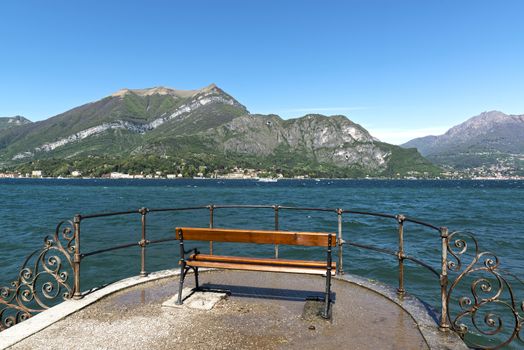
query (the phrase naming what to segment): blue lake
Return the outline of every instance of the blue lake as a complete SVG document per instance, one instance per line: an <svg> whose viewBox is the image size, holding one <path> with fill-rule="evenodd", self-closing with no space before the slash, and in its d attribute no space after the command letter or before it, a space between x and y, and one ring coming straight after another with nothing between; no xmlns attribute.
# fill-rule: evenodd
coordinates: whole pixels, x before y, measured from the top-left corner
<svg viewBox="0 0 524 350"><path fill-rule="evenodd" d="M470 231L477 237L481 250L489 250L500 258L502 268L523 279L524 217L524 181L321 180L281 180L276 183L262 183L250 180L142 180L2 179L0 183L0 228L2 235L0 285L4 286L16 278L25 257L32 251L42 246L44 236L52 234L57 223L62 220L71 220L76 213L83 215L106 212L136 210L142 207L161 208L204 206L210 204L252 204L331 208L392 214L401 214L439 226L446 226L451 231ZM85 253L121 244L139 242L141 233L140 214L82 220L81 251ZM140 251L137 246L86 257L82 262L82 290L137 274L140 270ZM350 242L394 250L398 249L397 222L393 219L379 218L343 213L343 238ZM397 282L398 260L392 256L346 245L344 252L344 271L374 279L396 286ZM438 231L411 223L405 223L405 253L421 260L440 272L441 241ZM147 233L150 240L173 237L176 226L208 226L209 210L202 209L185 212L151 213L147 215ZM231 209L219 208L214 211L214 227L274 229L274 213L272 209ZM281 210L279 214L279 225L282 230L337 231L337 215L335 211L321 212ZM407 290L438 308L439 280L433 273L407 260L405 286ZM152 271L177 267L178 247L174 242L148 246L146 269ZM273 246L240 246L228 244L215 244L215 252L227 254L237 253L264 256L273 255ZM303 257L322 260L325 253L313 248L280 247L280 257ZM516 293L522 297L523 285L512 280ZM205 252L207 245L200 242L196 244Z"/></svg>

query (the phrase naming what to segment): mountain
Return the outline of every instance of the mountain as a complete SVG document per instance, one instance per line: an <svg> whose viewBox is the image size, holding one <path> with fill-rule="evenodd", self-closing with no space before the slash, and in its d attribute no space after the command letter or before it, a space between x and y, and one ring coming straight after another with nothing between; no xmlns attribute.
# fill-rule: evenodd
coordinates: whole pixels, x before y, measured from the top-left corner
<svg viewBox="0 0 524 350"><path fill-rule="evenodd" d="M16 115L18 116L10 117L0 117L0 131L5 129L19 126L31 123L31 121L22 116Z"/></svg>
<svg viewBox="0 0 524 350"><path fill-rule="evenodd" d="M123 89L98 101L86 104L51 118L0 132L0 166L24 171L39 168L52 175L66 175L73 170L97 176L113 171L153 173L157 171L195 174L198 170L206 172L224 172L235 167L264 169L273 172L282 172L288 175L307 174L314 176L393 176L418 173L430 176L439 173L439 169L427 161L415 150L408 150L378 141L359 125L342 116L307 115L301 118L285 120L276 115L255 115L223 90L213 84L198 90L177 90L161 87L146 89Z"/></svg>
<svg viewBox="0 0 524 350"><path fill-rule="evenodd" d="M524 115L507 115L498 111L491 111L482 113L448 130L444 135L436 136L428 136L414 139L401 146L407 148L417 148L420 153L435 163L452 167L463 170L477 168L506 170L511 173L521 173L524 169Z"/></svg>
<svg viewBox="0 0 524 350"><path fill-rule="evenodd" d="M126 147L131 143L140 143L142 135L166 124L182 130L190 124L203 128L215 126L236 116L247 113L246 108L213 84L203 89L195 91L181 91L164 88L157 88L137 90L124 89L98 101L86 104L46 120L31 124L0 136L0 158L10 157L14 160L47 157L56 151L64 155L68 155L68 149L75 148L87 141L91 145L81 153L104 152L108 149L105 142L98 142L110 135L109 139L121 139ZM199 123L205 114L213 115L206 123ZM94 143L90 139L96 139Z"/></svg>

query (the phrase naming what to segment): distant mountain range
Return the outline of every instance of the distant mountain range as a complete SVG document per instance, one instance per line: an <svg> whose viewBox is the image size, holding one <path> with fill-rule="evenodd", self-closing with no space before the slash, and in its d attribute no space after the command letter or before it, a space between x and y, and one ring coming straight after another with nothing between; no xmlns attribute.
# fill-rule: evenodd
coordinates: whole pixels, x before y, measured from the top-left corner
<svg viewBox="0 0 524 350"><path fill-rule="evenodd" d="M448 166L456 169L463 170L496 171L524 175L524 115L507 115L498 111L490 111L471 118L464 122L448 130L444 135L436 136L428 136L414 139L402 145L406 148L416 148L421 154L437 164Z"/></svg>
<svg viewBox="0 0 524 350"><path fill-rule="evenodd" d="M66 175L75 169L96 176L113 171L122 171L150 173L156 171L193 174L199 170L205 172L224 171L235 166L262 169L292 175L330 176L334 177L419 175L434 176L441 170L426 160L415 149L406 149L378 141L359 125L342 116L307 115L296 119L284 120L276 115L251 115L246 108L223 90L213 84L198 90L177 90L161 87L134 90L124 89L98 101L86 104L46 120L32 123L23 121L18 126L0 129L0 167L25 171L38 168L50 175Z"/></svg>

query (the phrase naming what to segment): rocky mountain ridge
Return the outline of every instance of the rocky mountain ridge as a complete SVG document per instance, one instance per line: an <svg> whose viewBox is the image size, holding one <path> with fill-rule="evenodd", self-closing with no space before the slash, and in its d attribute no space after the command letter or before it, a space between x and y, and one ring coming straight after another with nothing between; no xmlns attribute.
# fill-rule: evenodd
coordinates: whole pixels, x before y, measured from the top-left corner
<svg viewBox="0 0 524 350"><path fill-rule="evenodd" d="M171 160L155 163L157 167L169 164L174 169L188 163L201 167L219 169L240 164L256 168L285 169L290 170L299 168L306 172L354 176L375 175L392 176L413 172L434 174L439 171L416 152L376 141L365 129L342 116L307 115L301 118L285 120L275 115L252 115L242 104L213 84L199 90L178 90L161 87L134 90L124 89L100 100L83 105L46 120L0 132L0 166L6 167L29 166L38 166L54 163L66 172L77 163L97 163L91 159L101 159L106 168L97 170L98 173L132 163L139 159L143 162L152 162L154 158Z"/></svg>
<svg viewBox="0 0 524 350"><path fill-rule="evenodd" d="M12 160L29 159L43 152L50 152L60 147L111 131L120 130L137 134L143 134L154 129L171 120L181 122L188 118L194 110L211 103L218 103L236 107L243 113L248 113L246 108L213 84L202 89L193 91L183 91L164 88L156 88L136 90L126 89L98 101L86 104L59 115L43 121L34 123L31 128L27 128L21 132L12 143L10 149L21 148L21 152L12 155ZM52 141L44 142L38 142L38 140L52 139ZM190 98L185 98L186 94Z"/></svg>
<svg viewBox="0 0 524 350"><path fill-rule="evenodd" d="M218 138L222 136L224 150L239 153L271 155L283 143L297 151L311 150L319 161L333 162L343 166L356 165L364 167L379 169L384 167L391 152L375 145L375 140L368 131L343 116L334 116L328 117L316 114L311 114L297 119L284 120L275 115L268 116L258 115L245 115L237 118L216 129L209 130L208 134ZM223 137L233 132L236 137Z"/></svg>

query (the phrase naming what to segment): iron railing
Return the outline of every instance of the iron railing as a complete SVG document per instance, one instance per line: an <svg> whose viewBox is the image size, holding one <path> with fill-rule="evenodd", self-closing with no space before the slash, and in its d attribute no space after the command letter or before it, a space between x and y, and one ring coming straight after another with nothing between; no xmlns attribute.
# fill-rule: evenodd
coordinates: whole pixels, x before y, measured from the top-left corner
<svg viewBox="0 0 524 350"><path fill-rule="evenodd" d="M154 240L148 240L147 217L153 213L191 211L209 211L209 228L215 227L215 210L232 209L273 209L275 231L280 229L280 213L284 211L307 211L333 213L337 216L338 257L337 274L344 274L344 245L394 256L398 261L398 282L397 293L400 299L406 293L404 267L406 260L421 266L433 274L440 284L440 317L438 326L441 331L455 330L471 347L490 349L500 348L514 341L523 343L524 301L519 302L508 280L508 276L515 276L500 269L499 258L490 252L482 252L473 234L466 232L450 232L445 228L402 215L396 215L332 208L295 207L276 205L219 205L211 204L206 206L171 208L141 208L137 210L84 215L78 214L70 221L59 222L53 236L44 238L44 246L30 255L23 264L18 277L9 287L0 287L0 330L10 327L55 304L61 300L82 298L81 279L81 266L84 259L90 256L131 247L140 247L140 276L147 276L146 261L147 246L175 241L174 232L172 236ZM107 217L136 215L140 215L140 240L83 253L81 247L81 225L84 221ZM395 220L398 237L398 249L394 250L351 241L344 237L343 226L343 215L375 217ZM440 240L440 271L421 259L405 254L405 223L413 223L437 233ZM277 244L274 248L274 257L279 258L279 248ZM470 288L459 288L462 284L470 282ZM209 251L213 255L213 242L209 242ZM449 272L457 276L450 281ZM488 337L489 341L482 340L479 335ZM505 310L505 314L501 314L496 308ZM467 257L471 258L469 262L463 261ZM469 249L468 240L473 247ZM72 282L70 276L71 271L73 275ZM517 277L518 283L523 282Z"/></svg>

